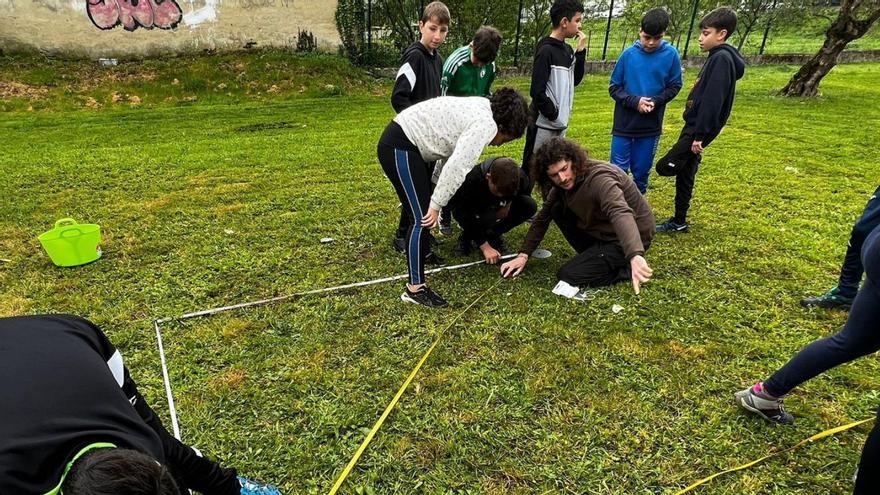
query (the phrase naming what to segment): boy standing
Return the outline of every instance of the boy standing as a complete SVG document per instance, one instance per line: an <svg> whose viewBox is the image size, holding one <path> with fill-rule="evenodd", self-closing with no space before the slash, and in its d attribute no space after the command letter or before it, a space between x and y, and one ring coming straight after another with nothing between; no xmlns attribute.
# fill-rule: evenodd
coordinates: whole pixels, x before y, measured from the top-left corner
<svg viewBox="0 0 880 495"><path fill-rule="evenodd" d="M440 84L442 96L489 96L491 85L495 78L496 68L494 61L497 56L502 39L500 32L492 26L482 26L477 30L471 43L456 50L451 54L443 65L443 71Z"/></svg>
<svg viewBox="0 0 880 495"><path fill-rule="evenodd" d="M632 171L633 180L642 194L646 193L650 172L661 133L665 107L668 102L675 98L682 86L681 62L677 50L663 39L669 23L669 15L661 8L656 8L647 12L643 18L638 40L621 54L616 64L610 80L609 92L615 103L611 150L611 161L626 172Z"/></svg>
<svg viewBox="0 0 880 495"><path fill-rule="evenodd" d="M440 96L440 82L443 65L442 58L437 49L444 42L448 33L451 16L449 10L442 2L434 1L426 6L419 22L420 40L415 42L404 51L401 66L397 73L391 99L392 108L398 113L417 103ZM407 232L414 223L407 209L402 207L398 227L392 245L397 252L405 252ZM433 253L428 252L424 254L430 263L441 262Z"/></svg>
<svg viewBox="0 0 880 495"><path fill-rule="evenodd" d="M695 177L699 167L703 150L719 135L729 116L734 99L736 83L744 74L745 62L737 50L725 42L736 28L737 20L735 11L727 7L720 7L707 14L700 22L701 33L699 39L701 50L710 52L688 96L683 116L685 124L678 141L655 165L659 175L676 177L675 215L657 226L657 232L687 232L689 228L686 218L693 192Z"/></svg>
<svg viewBox="0 0 880 495"><path fill-rule="evenodd" d="M527 132L522 164L523 170L528 173L532 153L550 138L557 136L565 137L573 105L574 89L584 77L586 36L580 29L584 8L583 4L577 0L556 0L549 11L553 28L550 35L539 42L536 47L530 88L532 121ZM564 40L574 37L578 39L576 51L572 49Z"/></svg>

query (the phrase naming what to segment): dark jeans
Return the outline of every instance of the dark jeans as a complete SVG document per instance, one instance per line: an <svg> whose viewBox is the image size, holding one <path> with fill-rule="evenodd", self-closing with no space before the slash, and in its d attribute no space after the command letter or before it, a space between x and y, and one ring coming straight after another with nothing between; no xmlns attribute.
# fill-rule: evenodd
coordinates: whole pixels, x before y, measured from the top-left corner
<svg viewBox="0 0 880 495"><path fill-rule="evenodd" d="M631 274L629 263L619 245L615 242L602 241L587 234L577 226L577 218L560 203L555 205L552 211L552 217L567 241L578 253L561 267L556 275L558 279L579 287L603 287L630 280Z"/></svg>
<svg viewBox="0 0 880 495"><path fill-rule="evenodd" d="M538 209L535 200L530 196L521 195L513 197L505 209L492 208L482 211L475 211L470 208L471 204L452 205L452 214L462 229L462 237L465 242L472 241L478 246L490 239L499 237L532 217Z"/></svg>
<svg viewBox="0 0 880 495"><path fill-rule="evenodd" d="M880 279L880 227L877 227L868 237L863 246L861 256L867 275L865 282L855 298L847 322L839 333L816 341L810 344L763 383L768 394L779 397L786 394L800 384L829 369L880 350L880 286L875 285Z"/></svg>
<svg viewBox="0 0 880 495"><path fill-rule="evenodd" d="M845 297L854 297L858 290L863 274L863 265L861 259L861 249L866 238L880 223L880 200L878 196L880 192L880 187L878 187L868 202L862 214L853 226L847 249L841 269L838 286L841 295Z"/></svg>
<svg viewBox="0 0 880 495"><path fill-rule="evenodd" d="M685 223L693 194L695 180L702 158L702 154L694 154L691 150L693 140L693 130L685 127L682 131L678 140L668 152L658 160L655 168L660 176L676 176L675 208L674 221L678 223Z"/></svg>
<svg viewBox="0 0 880 495"><path fill-rule="evenodd" d="M880 493L880 456L880 410L878 410L878 415L875 421L874 426L867 439L862 452L854 491L854 495L875 495Z"/></svg>

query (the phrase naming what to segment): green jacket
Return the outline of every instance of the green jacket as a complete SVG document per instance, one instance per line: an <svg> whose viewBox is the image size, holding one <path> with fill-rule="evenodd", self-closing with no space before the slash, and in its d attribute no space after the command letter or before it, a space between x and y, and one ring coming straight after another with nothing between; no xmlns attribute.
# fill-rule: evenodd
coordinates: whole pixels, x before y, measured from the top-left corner
<svg viewBox="0 0 880 495"><path fill-rule="evenodd" d="M475 66L471 61L471 46L464 46L455 50L444 63L441 81L441 96L489 96L491 84L494 80L496 67L494 62L481 67Z"/></svg>

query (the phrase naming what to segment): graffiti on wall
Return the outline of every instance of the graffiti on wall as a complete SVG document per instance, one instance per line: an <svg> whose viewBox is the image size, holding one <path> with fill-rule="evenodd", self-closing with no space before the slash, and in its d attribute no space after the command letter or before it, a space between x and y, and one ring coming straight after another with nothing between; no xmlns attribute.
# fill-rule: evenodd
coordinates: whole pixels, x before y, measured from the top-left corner
<svg viewBox="0 0 880 495"><path fill-rule="evenodd" d="M133 31L139 27L148 28L173 29L179 24L182 18L182 13L181 9L175 0L86 0L88 16L96 27L103 30L109 30L121 24L126 31Z"/></svg>

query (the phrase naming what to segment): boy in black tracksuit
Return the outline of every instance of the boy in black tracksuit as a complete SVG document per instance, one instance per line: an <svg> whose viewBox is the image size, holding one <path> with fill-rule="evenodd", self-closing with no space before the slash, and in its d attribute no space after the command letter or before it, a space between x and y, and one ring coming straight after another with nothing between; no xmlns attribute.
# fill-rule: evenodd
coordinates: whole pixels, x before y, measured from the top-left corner
<svg viewBox="0 0 880 495"><path fill-rule="evenodd" d="M701 49L710 52L688 96L683 116L685 124L678 140L666 155L658 160L655 167L660 176L676 176L675 215L657 226L657 232L686 232L689 228L686 218L693 192L695 177L701 161L701 153L720 133L730 114L734 99L736 83L744 74L745 62L737 50L725 41L735 29L737 22L736 14L731 8L721 7L707 14L700 22L701 34L699 40Z"/></svg>
<svg viewBox="0 0 880 495"><path fill-rule="evenodd" d="M419 24L421 38L408 47L403 53L401 66L397 73L394 87L392 91L391 102L393 109L398 113L415 104L441 95L441 80L443 64L442 56L438 53L438 48L446 38L450 21L449 9L442 2L432 2L426 6ZM407 208L402 208L399 222L392 245L399 252L405 252L407 233L413 221ZM426 260L437 257L429 252L426 256Z"/></svg>
<svg viewBox="0 0 880 495"><path fill-rule="evenodd" d="M529 178L512 159L504 157L488 159L473 168L467 175L462 185L450 201L449 205L453 216L463 229L455 251L459 255L468 255L474 246L478 247L487 261L493 263L503 254L505 247L502 235L531 218L537 212L537 206L530 194L531 186Z"/></svg>
<svg viewBox="0 0 880 495"><path fill-rule="evenodd" d="M576 0L556 0L550 10L550 15L553 28L549 36L539 41L536 47L530 88L532 120L527 131L522 164L522 168L528 176L531 156L546 140L556 136L565 136L573 107L574 89L583 79L585 69L586 43L586 36L580 29L584 9L583 4ZM567 44L565 40L572 37L577 38L577 46L576 50Z"/></svg>

